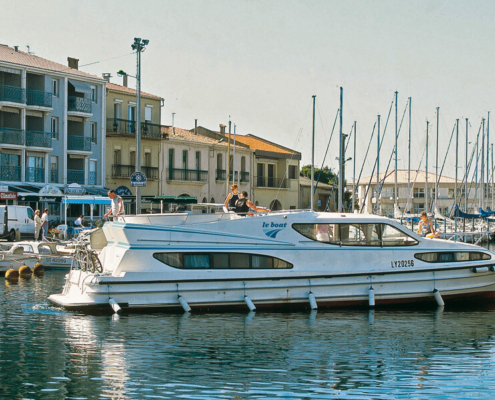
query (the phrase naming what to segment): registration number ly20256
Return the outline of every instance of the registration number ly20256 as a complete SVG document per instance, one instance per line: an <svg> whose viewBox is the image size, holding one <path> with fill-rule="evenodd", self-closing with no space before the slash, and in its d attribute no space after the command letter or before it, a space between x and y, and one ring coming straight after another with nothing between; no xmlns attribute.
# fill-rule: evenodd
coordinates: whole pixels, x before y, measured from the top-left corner
<svg viewBox="0 0 495 400"><path fill-rule="evenodd" d="M391 266L392 268L409 267L413 267L414 265L414 260L399 260L395 261L391 261Z"/></svg>

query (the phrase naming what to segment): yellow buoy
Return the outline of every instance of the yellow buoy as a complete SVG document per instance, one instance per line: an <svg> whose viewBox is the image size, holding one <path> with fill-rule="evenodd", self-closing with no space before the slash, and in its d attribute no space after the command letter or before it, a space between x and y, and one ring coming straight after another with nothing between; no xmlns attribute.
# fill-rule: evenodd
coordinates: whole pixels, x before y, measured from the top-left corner
<svg viewBox="0 0 495 400"><path fill-rule="evenodd" d="M37 262L34 267L33 272L36 275L42 275L44 272L44 267L41 263Z"/></svg>
<svg viewBox="0 0 495 400"><path fill-rule="evenodd" d="M13 269L9 269L5 274L5 279L10 280L17 280L19 277L19 272Z"/></svg>
<svg viewBox="0 0 495 400"><path fill-rule="evenodd" d="M24 265L22 265L19 269L18 274L19 272L19 276L23 278L30 277L32 272L30 268L28 266Z"/></svg>

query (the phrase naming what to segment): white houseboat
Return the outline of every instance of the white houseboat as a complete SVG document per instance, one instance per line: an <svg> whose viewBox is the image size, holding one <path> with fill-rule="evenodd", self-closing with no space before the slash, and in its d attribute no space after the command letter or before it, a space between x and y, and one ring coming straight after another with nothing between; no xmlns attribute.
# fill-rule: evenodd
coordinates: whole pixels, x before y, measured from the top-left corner
<svg viewBox="0 0 495 400"><path fill-rule="evenodd" d="M451 241L424 239L392 220L372 215L292 211L245 217L230 213L212 214L163 214L126 216L124 221L106 223L102 230L107 241L99 255L103 268L102 274L71 268L62 293L50 295L49 300L56 305L75 310L101 309L111 311L111 307L128 311L143 309L185 310L247 308L304 308L356 306L414 303L448 305L455 302L483 302L495 296L495 254L478 246Z"/></svg>

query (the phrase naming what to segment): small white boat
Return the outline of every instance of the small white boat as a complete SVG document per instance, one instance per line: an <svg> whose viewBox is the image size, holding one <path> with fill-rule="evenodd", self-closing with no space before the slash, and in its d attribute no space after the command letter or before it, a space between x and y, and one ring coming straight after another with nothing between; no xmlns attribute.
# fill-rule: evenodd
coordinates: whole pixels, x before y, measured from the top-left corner
<svg viewBox="0 0 495 400"><path fill-rule="evenodd" d="M495 297L495 254L478 246L450 241L424 239L392 220L372 215L309 212L298 211L274 213L253 217L243 217L233 214L156 214L125 217L125 221L108 223L102 229L107 242L98 256L104 268L102 274L73 269L67 274L63 292L49 296L51 302L69 309L81 310L121 308L129 311L141 309L188 310L279 308L305 308L349 306L375 306L409 303L430 305L475 302L484 302Z"/></svg>
<svg viewBox="0 0 495 400"><path fill-rule="evenodd" d="M70 269L72 261L72 257L62 254L57 251L57 243L53 242L22 241L20 242L13 242L8 244L13 252L17 249L22 249L22 253L26 256L37 256L41 264L47 269ZM7 246L4 243L3 246Z"/></svg>
<svg viewBox="0 0 495 400"><path fill-rule="evenodd" d="M19 268L23 266L28 266L32 271L36 263L39 262L39 258L32 254L24 254L23 249L21 248L13 248L0 251L0 275L3 276L10 269L19 270ZM1 248L6 248L3 247L4 243Z"/></svg>

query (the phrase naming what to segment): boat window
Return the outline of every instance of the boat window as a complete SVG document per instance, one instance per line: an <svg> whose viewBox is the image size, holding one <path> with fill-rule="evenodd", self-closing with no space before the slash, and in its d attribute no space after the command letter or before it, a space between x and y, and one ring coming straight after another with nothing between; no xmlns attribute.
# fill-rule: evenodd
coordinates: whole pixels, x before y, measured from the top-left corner
<svg viewBox="0 0 495 400"><path fill-rule="evenodd" d="M440 262L461 262L468 261L487 260L491 260L491 255L481 252L430 252L428 253L418 253L414 255L415 258L425 262L435 263Z"/></svg>
<svg viewBox="0 0 495 400"><path fill-rule="evenodd" d="M277 269L289 269L294 268L292 264L278 258L263 255L243 253L154 253L153 257L159 261L174 268L185 269Z"/></svg>
<svg viewBox="0 0 495 400"><path fill-rule="evenodd" d="M47 245L38 245L38 253L41 254L52 254L52 249Z"/></svg>
<svg viewBox="0 0 495 400"><path fill-rule="evenodd" d="M26 253L34 253L33 247L31 245L25 244L20 244L22 245L18 245L23 248L25 254Z"/></svg>
<svg viewBox="0 0 495 400"><path fill-rule="evenodd" d="M355 224L351 223L341 224L292 224L293 229L304 236L312 240L326 243L342 245L357 246L405 246L419 244L416 240L404 232L388 224L376 223Z"/></svg>

